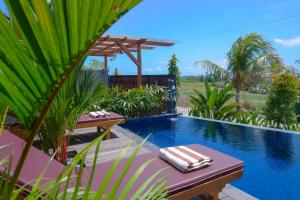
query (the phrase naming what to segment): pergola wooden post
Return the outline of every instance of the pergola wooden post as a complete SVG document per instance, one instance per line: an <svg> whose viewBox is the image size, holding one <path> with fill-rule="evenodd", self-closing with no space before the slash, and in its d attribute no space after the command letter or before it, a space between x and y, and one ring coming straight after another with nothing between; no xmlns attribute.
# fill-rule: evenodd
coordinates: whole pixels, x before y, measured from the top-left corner
<svg viewBox="0 0 300 200"><path fill-rule="evenodd" d="M107 70L108 70L108 61L107 56L104 56L104 69Z"/></svg>
<svg viewBox="0 0 300 200"><path fill-rule="evenodd" d="M159 40L155 40L144 38L129 38L126 36L124 37L107 35L103 35L98 39L90 50L88 54L95 56L104 56L104 65L107 70L107 56L113 56L116 54L126 53L129 58L134 62L137 68L137 85L140 86L142 85L142 49L151 50L158 46L173 46L174 42ZM136 52L137 56L135 57L132 52Z"/></svg>
<svg viewBox="0 0 300 200"><path fill-rule="evenodd" d="M136 64L137 68L137 86L141 86L142 84L142 66L141 49L141 44L137 44L137 59L126 46L122 44L122 42L117 41L117 43L122 51L126 53L131 60Z"/></svg>
<svg viewBox="0 0 300 200"><path fill-rule="evenodd" d="M141 44L138 44L137 47L137 85L140 86L142 85L142 58L141 51L142 53L141 48Z"/></svg>

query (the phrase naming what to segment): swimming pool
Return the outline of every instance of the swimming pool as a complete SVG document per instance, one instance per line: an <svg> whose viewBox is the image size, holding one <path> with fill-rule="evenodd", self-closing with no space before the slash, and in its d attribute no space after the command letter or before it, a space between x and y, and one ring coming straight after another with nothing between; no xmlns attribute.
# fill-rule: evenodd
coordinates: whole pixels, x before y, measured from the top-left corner
<svg viewBox="0 0 300 200"><path fill-rule="evenodd" d="M204 120L182 116L178 116L175 121L167 117L160 117L143 119L131 120L121 126L144 138L151 134L149 141L160 147L197 143L205 145L245 161L245 172L243 177L236 181L232 182L233 185L254 196L260 199L280 200L285 199L300 199L300 135L289 133L237 125Z"/></svg>

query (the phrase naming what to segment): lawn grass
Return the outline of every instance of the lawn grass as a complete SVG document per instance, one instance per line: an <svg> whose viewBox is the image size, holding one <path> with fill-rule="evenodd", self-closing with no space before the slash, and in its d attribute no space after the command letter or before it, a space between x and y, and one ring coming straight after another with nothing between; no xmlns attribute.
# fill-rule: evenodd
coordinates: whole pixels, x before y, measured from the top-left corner
<svg viewBox="0 0 300 200"><path fill-rule="evenodd" d="M181 85L178 89L180 95L178 99L177 105L179 106L186 107L190 107L189 98L188 96L193 93L193 89L200 90L204 93L204 83L200 82L192 81L181 81ZM241 93L241 104L243 108L248 109L263 109L264 106L267 99L267 95L261 94L256 94L243 91ZM231 100L234 101L234 98Z"/></svg>

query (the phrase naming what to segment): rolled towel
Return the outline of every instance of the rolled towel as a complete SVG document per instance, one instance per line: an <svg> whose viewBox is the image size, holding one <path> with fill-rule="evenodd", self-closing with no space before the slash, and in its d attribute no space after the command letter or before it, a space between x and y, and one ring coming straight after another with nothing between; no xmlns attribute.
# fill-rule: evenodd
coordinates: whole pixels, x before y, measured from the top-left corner
<svg viewBox="0 0 300 200"><path fill-rule="evenodd" d="M99 115L97 116L104 117L105 117L105 114L101 111L97 111L95 112Z"/></svg>
<svg viewBox="0 0 300 200"><path fill-rule="evenodd" d="M99 115L95 112L89 112L89 115L94 118L97 118L98 116Z"/></svg>
<svg viewBox="0 0 300 200"><path fill-rule="evenodd" d="M177 147L172 147L160 149L160 155L159 157L166 161L178 169L183 172L187 172L206 167L211 165L213 160L212 159L193 150L187 147L183 146L175 146Z"/></svg>
<svg viewBox="0 0 300 200"><path fill-rule="evenodd" d="M105 111L105 110L102 109L102 114L103 112L106 116L110 116L110 113Z"/></svg>

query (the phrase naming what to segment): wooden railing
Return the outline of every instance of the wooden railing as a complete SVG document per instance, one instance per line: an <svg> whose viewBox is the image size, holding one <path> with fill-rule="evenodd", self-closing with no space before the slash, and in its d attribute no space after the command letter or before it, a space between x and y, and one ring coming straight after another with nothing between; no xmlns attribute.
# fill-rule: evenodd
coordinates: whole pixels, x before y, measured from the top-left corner
<svg viewBox="0 0 300 200"><path fill-rule="evenodd" d="M110 87L119 86L125 89L129 89L137 87L137 76L135 75L123 75L119 76L110 76L109 79ZM142 78L142 83L144 86L147 85L156 85L166 87L168 87L168 80L171 79L175 80L175 77L170 75L143 75Z"/></svg>

